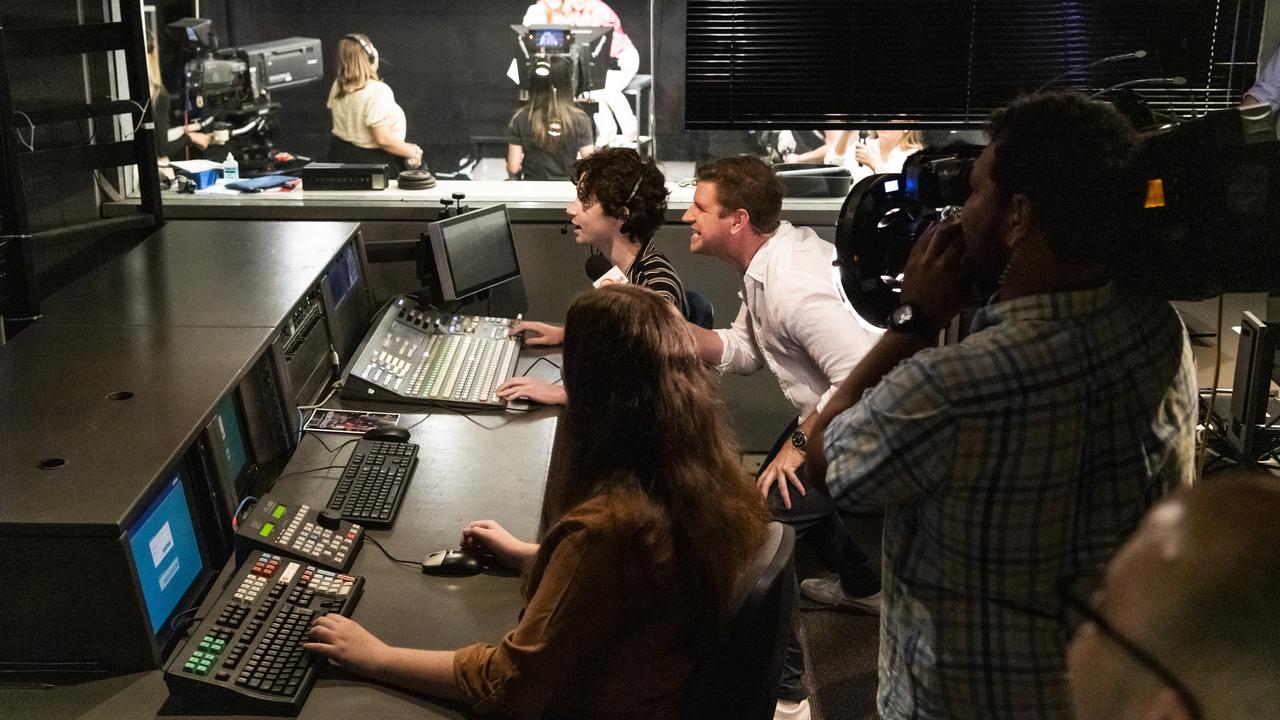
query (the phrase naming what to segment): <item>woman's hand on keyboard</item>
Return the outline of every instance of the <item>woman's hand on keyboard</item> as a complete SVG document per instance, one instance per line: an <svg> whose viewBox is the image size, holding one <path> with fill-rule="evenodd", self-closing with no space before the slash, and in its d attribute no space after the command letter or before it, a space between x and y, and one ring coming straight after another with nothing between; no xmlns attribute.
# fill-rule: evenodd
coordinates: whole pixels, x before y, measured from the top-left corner
<svg viewBox="0 0 1280 720"><path fill-rule="evenodd" d="M460 545L463 550L479 555L486 553L491 554L503 565L511 569L523 571L531 564L539 549L539 545L520 541L494 520L479 520L470 523L463 529Z"/></svg>
<svg viewBox="0 0 1280 720"><path fill-rule="evenodd" d="M509 334L525 333L524 345L532 346L553 346L563 344L564 336L564 328L540 322L522 320L514 324L510 329Z"/></svg>
<svg viewBox="0 0 1280 720"><path fill-rule="evenodd" d="M563 385L553 385L542 380L523 376L517 376L509 379L500 385L495 391L498 397L504 400L523 399L546 405L566 405L567 396Z"/></svg>
<svg viewBox="0 0 1280 720"><path fill-rule="evenodd" d="M372 634L357 622L336 613L330 613L317 619L312 623L304 649L329 658L353 673L368 677L377 677L391 648Z"/></svg>

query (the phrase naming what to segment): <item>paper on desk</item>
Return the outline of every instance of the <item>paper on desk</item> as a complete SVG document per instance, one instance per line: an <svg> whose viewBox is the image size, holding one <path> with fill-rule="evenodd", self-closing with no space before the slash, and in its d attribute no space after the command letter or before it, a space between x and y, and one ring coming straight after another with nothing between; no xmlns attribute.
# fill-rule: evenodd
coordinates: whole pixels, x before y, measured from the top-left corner
<svg viewBox="0 0 1280 720"><path fill-rule="evenodd" d="M196 159L198 160L176 161L170 161L170 165L175 168L192 173L197 173L212 169L219 169L223 168L221 163L216 162L205 159Z"/></svg>

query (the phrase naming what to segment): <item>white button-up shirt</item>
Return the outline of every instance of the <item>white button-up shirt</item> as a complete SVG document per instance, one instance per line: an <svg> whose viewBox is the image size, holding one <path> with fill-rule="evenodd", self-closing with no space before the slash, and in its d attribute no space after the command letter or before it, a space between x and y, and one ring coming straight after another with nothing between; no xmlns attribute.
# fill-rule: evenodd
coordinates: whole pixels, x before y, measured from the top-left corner
<svg viewBox="0 0 1280 720"><path fill-rule="evenodd" d="M867 326L843 303L835 287L832 263L834 247L808 228L798 228L784 221L753 257L743 279L742 306L731 328L716 331L724 344L719 370L749 375L765 365L776 377L782 390L802 419L824 406L834 391L877 340L879 333Z"/></svg>

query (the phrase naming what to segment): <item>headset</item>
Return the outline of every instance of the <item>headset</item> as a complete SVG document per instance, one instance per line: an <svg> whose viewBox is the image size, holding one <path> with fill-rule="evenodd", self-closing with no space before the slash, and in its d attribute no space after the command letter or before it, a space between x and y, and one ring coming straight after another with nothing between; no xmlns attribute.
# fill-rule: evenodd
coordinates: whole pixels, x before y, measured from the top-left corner
<svg viewBox="0 0 1280 720"><path fill-rule="evenodd" d="M350 39L356 41L362 48L366 54L368 60L371 65L375 63L377 59L376 51L373 46L360 35L352 34L343 35L343 39Z"/></svg>

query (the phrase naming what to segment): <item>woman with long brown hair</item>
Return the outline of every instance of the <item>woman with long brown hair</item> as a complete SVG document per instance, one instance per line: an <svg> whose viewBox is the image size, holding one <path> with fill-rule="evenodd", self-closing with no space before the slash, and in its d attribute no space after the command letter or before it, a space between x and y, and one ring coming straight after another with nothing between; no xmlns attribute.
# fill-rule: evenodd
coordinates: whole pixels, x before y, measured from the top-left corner
<svg viewBox="0 0 1280 720"><path fill-rule="evenodd" d="M445 698L470 702L478 712L518 717L633 718L678 718L697 655L745 566L764 539L767 515L760 497L743 471L711 375L675 306L652 291L632 285L606 287L582 296L571 307L567 316L563 372L571 401L563 413L543 508L548 527L540 544L520 542L491 520L472 523L463 531L463 546L486 551L525 573L526 603L517 626L497 647L479 644L446 653L389 647L347 618L330 614L314 623L307 647L369 677Z"/></svg>
<svg viewBox="0 0 1280 720"><path fill-rule="evenodd" d="M370 39L364 34L349 34L339 39L334 81L326 104L332 114L333 125L328 160L332 162L388 164L393 177L403 170L421 167L423 151L418 145L406 142L407 124L405 112L395 101L393 90L379 76L380 55Z"/></svg>
<svg viewBox="0 0 1280 720"><path fill-rule="evenodd" d="M589 156L594 150L592 120L573 102L571 81L572 63L567 57L551 56L538 59L538 64L530 75L528 100L512 117L508 125L508 139L507 174L512 179L539 180L566 180L574 160Z"/></svg>

